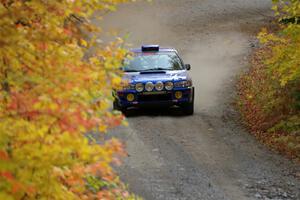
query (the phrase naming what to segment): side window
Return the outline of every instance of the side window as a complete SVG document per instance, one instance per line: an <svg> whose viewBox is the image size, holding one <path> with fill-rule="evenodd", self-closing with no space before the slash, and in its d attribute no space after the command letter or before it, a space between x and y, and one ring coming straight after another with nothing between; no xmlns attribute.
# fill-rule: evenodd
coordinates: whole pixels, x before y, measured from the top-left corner
<svg viewBox="0 0 300 200"><path fill-rule="evenodd" d="M177 58L181 66L180 69L185 69L185 66L183 61L179 55L178 54L177 52L176 54Z"/></svg>

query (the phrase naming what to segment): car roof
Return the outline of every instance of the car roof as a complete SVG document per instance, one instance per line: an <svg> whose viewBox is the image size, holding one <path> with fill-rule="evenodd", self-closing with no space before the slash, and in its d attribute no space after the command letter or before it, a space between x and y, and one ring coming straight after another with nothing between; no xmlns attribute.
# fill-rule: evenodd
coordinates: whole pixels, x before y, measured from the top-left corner
<svg viewBox="0 0 300 200"><path fill-rule="evenodd" d="M177 50L173 48L167 47L159 47L159 51L153 51L157 53L164 52L173 52L177 53ZM141 48L134 48L129 50L134 53L140 53L145 52L141 50L143 49Z"/></svg>

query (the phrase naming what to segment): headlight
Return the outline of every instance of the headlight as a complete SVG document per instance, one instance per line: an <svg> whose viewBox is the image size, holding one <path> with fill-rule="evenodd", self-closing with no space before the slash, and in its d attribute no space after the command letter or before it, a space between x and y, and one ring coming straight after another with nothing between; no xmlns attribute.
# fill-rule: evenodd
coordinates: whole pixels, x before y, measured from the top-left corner
<svg viewBox="0 0 300 200"><path fill-rule="evenodd" d="M136 91L141 92L144 90L144 85L141 83L137 83L135 86Z"/></svg>
<svg viewBox="0 0 300 200"><path fill-rule="evenodd" d="M147 82L145 85L145 87L146 91L150 92L151 91L154 89L154 84L151 82Z"/></svg>
<svg viewBox="0 0 300 200"><path fill-rule="evenodd" d="M174 86L173 83L174 82L166 82L165 85L166 90L172 90Z"/></svg>
<svg viewBox="0 0 300 200"><path fill-rule="evenodd" d="M159 91L163 90L164 86L163 82L160 81L155 84L155 88L158 92Z"/></svg>
<svg viewBox="0 0 300 200"><path fill-rule="evenodd" d="M185 80L187 81L182 81L176 82L174 83L174 87L178 88L191 87L192 85L192 81L190 80Z"/></svg>

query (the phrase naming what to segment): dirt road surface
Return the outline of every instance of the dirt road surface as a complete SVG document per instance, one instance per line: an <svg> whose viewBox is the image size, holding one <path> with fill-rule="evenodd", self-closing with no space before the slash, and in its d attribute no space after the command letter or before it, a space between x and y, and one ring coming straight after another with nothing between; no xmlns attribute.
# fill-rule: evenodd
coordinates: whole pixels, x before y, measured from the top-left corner
<svg viewBox="0 0 300 200"><path fill-rule="evenodd" d="M237 113L232 105L235 95L234 87L237 75L248 67L246 59L255 43L253 38L262 26L268 23L272 16L270 0L155 0L151 3L141 2L123 6L116 12L105 16L105 29L118 30L121 36L130 33L129 41L134 47L143 44L159 44L163 46L171 46L178 49L185 62L192 65L191 73L196 89L196 110L194 116L180 116L176 110L163 110L141 111L136 112L128 119L129 127L120 127L111 131L112 135L121 139L125 142L129 156L125 161L124 165L119 169L122 180L129 184L129 190L148 200L208 200L287 199L300 199L300 192L299 169L295 164L272 152L255 140L241 125Z"/></svg>

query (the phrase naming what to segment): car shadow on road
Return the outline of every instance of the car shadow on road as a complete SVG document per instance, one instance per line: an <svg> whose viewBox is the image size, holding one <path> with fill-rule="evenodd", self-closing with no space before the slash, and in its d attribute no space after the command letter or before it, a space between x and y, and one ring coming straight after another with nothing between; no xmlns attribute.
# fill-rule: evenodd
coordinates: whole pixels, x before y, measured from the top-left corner
<svg viewBox="0 0 300 200"><path fill-rule="evenodd" d="M179 108L140 108L138 109L130 109L126 111L125 115L127 118L131 118L143 116L149 116L154 117L158 116L177 117L185 117L189 116L187 115Z"/></svg>

